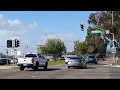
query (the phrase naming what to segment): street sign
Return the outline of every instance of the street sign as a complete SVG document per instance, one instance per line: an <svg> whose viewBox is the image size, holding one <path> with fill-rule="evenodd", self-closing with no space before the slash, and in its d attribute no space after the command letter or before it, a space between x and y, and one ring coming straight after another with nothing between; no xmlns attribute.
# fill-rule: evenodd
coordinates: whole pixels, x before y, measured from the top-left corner
<svg viewBox="0 0 120 90"><path fill-rule="evenodd" d="M103 32L100 30L94 30L96 31L91 31L92 34L96 34L101 33Z"/></svg>
<svg viewBox="0 0 120 90"><path fill-rule="evenodd" d="M117 53L116 48L117 47L112 47L111 51L112 49L112 53Z"/></svg>
<svg viewBox="0 0 120 90"><path fill-rule="evenodd" d="M109 34L110 33L109 30L106 30L106 34Z"/></svg>

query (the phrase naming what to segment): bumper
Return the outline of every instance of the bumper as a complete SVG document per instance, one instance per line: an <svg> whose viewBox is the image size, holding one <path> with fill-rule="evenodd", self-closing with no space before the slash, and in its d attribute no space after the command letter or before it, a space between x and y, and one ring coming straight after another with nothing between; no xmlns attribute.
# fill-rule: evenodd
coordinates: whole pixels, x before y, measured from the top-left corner
<svg viewBox="0 0 120 90"><path fill-rule="evenodd" d="M97 61L93 60L90 60L85 62L89 63L95 63Z"/></svg>
<svg viewBox="0 0 120 90"><path fill-rule="evenodd" d="M84 66L80 63L68 63L68 66L73 67L81 67Z"/></svg>
<svg viewBox="0 0 120 90"><path fill-rule="evenodd" d="M32 64L16 64L19 66L31 67L34 65Z"/></svg>

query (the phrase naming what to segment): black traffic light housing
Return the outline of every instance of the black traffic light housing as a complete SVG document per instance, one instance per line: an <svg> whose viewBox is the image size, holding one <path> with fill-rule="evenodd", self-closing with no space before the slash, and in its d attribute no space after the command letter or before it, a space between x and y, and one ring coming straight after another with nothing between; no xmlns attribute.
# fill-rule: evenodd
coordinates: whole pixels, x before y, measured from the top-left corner
<svg viewBox="0 0 120 90"><path fill-rule="evenodd" d="M84 25L82 24L80 24L81 30L84 31Z"/></svg>
<svg viewBox="0 0 120 90"><path fill-rule="evenodd" d="M7 40L7 48L12 48L12 40Z"/></svg>
<svg viewBox="0 0 120 90"><path fill-rule="evenodd" d="M19 47L20 45L20 41L16 39L15 40L15 47Z"/></svg>
<svg viewBox="0 0 120 90"><path fill-rule="evenodd" d="M114 47L118 47L118 45L116 41L113 41Z"/></svg>

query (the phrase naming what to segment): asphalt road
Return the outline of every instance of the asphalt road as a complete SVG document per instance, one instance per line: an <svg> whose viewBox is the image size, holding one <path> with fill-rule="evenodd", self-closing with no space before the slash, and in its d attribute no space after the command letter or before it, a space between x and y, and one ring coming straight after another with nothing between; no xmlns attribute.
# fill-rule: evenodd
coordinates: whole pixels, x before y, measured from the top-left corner
<svg viewBox="0 0 120 90"><path fill-rule="evenodd" d="M47 68L49 69L45 71L43 68L39 68L38 72L31 69L25 68L25 70L24 71L20 71L19 68L17 68L6 70L0 70L0 79L114 79L112 78L116 79L120 79L120 67L110 67L106 66L99 64L101 65L89 64L87 65L87 69L80 69L74 68L68 69L66 64L62 65L60 65L50 66Z"/></svg>

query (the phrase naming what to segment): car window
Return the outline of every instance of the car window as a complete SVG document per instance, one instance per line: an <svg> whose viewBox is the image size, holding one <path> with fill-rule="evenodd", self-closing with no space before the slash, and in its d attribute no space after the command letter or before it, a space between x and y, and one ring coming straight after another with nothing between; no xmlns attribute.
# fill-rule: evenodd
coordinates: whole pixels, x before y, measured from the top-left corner
<svg viewBox="0 0 120 90"><path fill-rule="evenodd" d="M38 54L38 57L41 58L41 56L42 55Z"/></svg>
<svg viewBox="0 0 120 90"><path fill-rule="evenodd" d="M85 58L82 57L82 60L85 61Z"/></svg>
<svg viewBox="0 0 120 90"><path fill-rule="evenodd" d="M36 54L26 54L25 57L37 57Z"/></svg>
<svg viewBox="0 0 120 90"><path fill-rule="evenodd" d="M42 56L41 55L42 59L46 59Z"/></svg>
<svg viewBox="0 0 120 90"><path fill-rule="evenodd" d="M95 58L95 56L89 56L89 58Z"/></svg>
<svg viewBox="0 0 120 90"><path fill-rule="evenodd" d="M70 59L81 59L81 57L70 57Z"/></svg>

